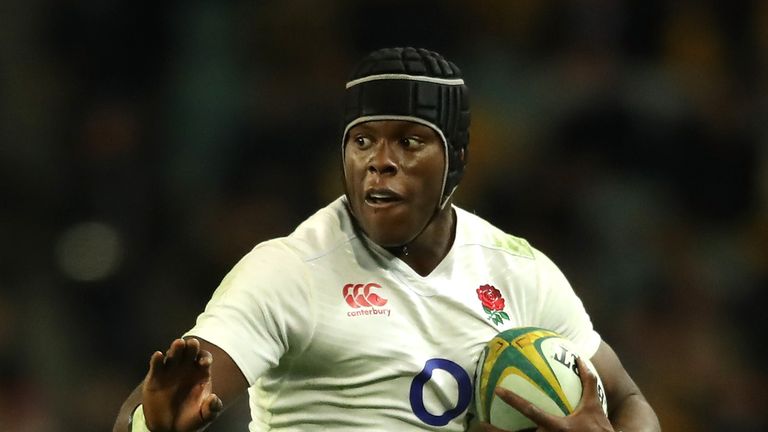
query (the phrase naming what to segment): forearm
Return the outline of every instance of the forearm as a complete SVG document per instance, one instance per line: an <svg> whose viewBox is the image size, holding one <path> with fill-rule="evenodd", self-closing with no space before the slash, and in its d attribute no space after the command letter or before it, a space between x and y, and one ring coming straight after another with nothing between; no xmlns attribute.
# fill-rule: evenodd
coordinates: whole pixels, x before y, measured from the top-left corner
<svg viewBox="0 0 768 432"><path fill-rule="evenodd" d="M113 432L130 432L130 425L129 420L135 409L142 401L142 383L140 383L132 392L124 402L120 409L113 427Z"/></svg>
<svg viewBox="0 0 768 432"><path fill-rule="evenodd" d="M611 410L610 419L613 426L616 431L627 432L661 432L660 424L654 411L642 394L638 393L633 393L624 398L615 408Z"/></svg>

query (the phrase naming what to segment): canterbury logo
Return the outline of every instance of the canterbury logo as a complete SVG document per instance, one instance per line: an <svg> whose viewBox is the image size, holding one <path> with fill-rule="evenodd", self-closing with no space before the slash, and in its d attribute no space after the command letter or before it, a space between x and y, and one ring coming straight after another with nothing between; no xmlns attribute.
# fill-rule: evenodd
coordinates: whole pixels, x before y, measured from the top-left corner
<svg viewBox="0 0 768 432"><path fill-rule="evenodd" d="M381 288L381 285L374 283L369 283L367 284L346 284L343 288L343 294L346 302L353 308L368 307L379 307L384 306L387 302L387 300L372 292L372 289L377 288Z"/></svg>

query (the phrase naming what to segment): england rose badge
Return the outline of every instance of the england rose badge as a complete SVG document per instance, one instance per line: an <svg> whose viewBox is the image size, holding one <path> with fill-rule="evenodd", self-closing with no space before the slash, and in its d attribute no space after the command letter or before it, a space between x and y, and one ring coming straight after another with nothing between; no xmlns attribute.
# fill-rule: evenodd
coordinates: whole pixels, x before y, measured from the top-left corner
<svg viewBox="0 0 768 432"><path fill-rule="evenodd" d="M482 285L476 290L478 297L482 304L483 309L488 315L488 319L497 325L501 324L505 319L508 320L510 319L509 315L504 311L505 301L498 289L491 285L485 284L487 285Z"/></svg>

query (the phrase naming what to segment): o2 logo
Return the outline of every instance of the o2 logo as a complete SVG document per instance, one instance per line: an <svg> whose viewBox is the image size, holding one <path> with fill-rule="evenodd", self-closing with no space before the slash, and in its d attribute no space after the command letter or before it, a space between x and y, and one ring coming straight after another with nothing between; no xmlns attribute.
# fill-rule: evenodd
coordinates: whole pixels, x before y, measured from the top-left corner
<svg viewBox="0 0 768 432"><path fill-rule="evenodd" d="M411 384L409 397L412 410L417 417L425 423L432 426L444 426L465 411L469 405L472 393L472 387L471 380L467 372L460 366L456 363L450 360L441 358L434 358L428 360L421 372L414 377ZM437 369L448 372L456 381L458 385L458 400L456 406L446 411L441 415L435 415L427 411L424 402L424 386L429 382L432 377L433 371Z"/></svg>

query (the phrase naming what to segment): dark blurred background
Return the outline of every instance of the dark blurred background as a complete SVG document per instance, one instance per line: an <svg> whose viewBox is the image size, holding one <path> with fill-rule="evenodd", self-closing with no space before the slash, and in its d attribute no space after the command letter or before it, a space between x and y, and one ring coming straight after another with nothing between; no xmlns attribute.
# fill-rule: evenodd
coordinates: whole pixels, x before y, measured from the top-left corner
<svg viewBox="0 0 768 432"><path fill-rule="evenodd" d="M559 264L587 305L601 334L612 344L657 411L666 431L765 431L768 380L765 373L768 270L768 63L768 1L457 1L228 1L4 0L0 12L0 431L109 431L120 403L143 377L149 355L188 329L227 270L259 241L290 233L295 225L340 194L340 99L349 68L370 49L408 44L438 50L462 67L473 96L470 165L455 202L536 245ZM245 398L210 431L245 431L248 415Z"/></svg>

